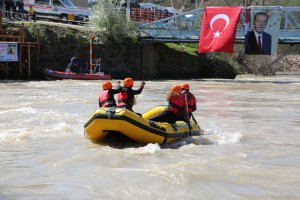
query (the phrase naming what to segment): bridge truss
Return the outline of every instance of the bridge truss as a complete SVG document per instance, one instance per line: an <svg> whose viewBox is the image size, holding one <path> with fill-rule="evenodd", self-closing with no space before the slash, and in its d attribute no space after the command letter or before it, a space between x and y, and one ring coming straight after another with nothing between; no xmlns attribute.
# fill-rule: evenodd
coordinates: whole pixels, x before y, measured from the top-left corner
<svg viewBox="0 0 300 200"><path fill-rule="evenodd" d="M139 33L139 37L141 41L146 42L156 42L165 43L169 42L178 43L196 43L199 41L199 37L201 28L202 17L204 9L200 7L200 9L195 10L171 17L163 19L149 23L142 24L137 27ZM279 34L279 43L300 43L300 7L282 7L281 18L281 24ZM245 9L244 7L238 24L236 35L236 42L244 42L244 22L245 20L244 15Z"/></svg>

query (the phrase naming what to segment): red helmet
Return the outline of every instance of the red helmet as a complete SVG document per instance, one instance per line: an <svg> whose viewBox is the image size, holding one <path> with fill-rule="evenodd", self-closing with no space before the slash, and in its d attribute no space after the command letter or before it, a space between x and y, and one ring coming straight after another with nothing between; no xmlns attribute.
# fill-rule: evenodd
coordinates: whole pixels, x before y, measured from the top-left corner
<svg viewBox="0 0 300 200"><path fill-rule="evenodd" d="M125 87L129 87L133 86L134 80L131 78L125 78L124 81L124 85Z"/></svg>
<svg viewBox="0 0 300 200"><path fill-rule="evenodd" d="M102 86L103 90L108 90L112 88L112 86L111 82L107 81L103 83Z"/></svg>
<svg viewBox="0 0 300 200"><path fill-rule="evenodd" d="M190 86L189 88L189 84L185 83L182 83L180 86L181 88L185 90L189 90Z"/></svg>
<svg viewBox="0 0 300 200"><path fill-rule="evenodd" d="M172 86L172 92L178 94L180 94L182 90L180 86L181 85L176 85Z"/></svg>

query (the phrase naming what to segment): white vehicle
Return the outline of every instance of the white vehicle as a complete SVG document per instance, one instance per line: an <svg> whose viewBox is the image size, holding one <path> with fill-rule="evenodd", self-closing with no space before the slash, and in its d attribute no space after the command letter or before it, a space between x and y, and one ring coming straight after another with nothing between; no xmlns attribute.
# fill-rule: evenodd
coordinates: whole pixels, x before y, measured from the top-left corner
<svg viewBox="0 0 300 200"><path fill-rule="evenodd" d="M37 18L44 18L56 20L60 20L64 22L84 22L89 20L90 12L88 9L80 9L74 5L74 3L70 0L24 0L24 8L26 13L29 9L31 5L36 12L37 16Z"/></svg>

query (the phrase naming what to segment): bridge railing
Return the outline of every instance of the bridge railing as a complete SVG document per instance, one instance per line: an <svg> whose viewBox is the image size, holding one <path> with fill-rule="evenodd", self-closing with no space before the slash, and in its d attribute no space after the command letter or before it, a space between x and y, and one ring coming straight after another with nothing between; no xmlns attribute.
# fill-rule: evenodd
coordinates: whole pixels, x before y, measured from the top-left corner
<svg viewBox="0 0 300 200"><path fill-rule="evenodd" d="M139 24L137 28L138 30L140 39L146 42L198 42L200 34L202 18L204 8L199 9L195 10L178 15L166 18L149 23ZM281 20L281 25L279 33L279 43L300 43L300 7L282 7ZM243 8L238 25L236 35L236 42L243 42L245 37L245 33L244 24L245 19L244 16L245 8Z"/></svg>

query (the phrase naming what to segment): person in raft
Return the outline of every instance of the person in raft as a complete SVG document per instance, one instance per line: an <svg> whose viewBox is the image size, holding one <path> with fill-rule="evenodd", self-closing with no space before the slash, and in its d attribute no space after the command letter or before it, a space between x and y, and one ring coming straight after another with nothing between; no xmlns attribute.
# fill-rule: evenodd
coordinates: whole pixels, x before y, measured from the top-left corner
<svg viewBox="0 0 300 200"><path fill-rule="evenodd" d="M129 78L125 78L123 83L124 85L124 87L122 87L122 91L119 93L118 94L118 102L117 107L121 108L125 108L133 112L132 108L135 103L135 95L136 95L140 94L143 90L145 83L146 82L142 82L139 88L140 89L134 90L132 89L134 82L134 81L132 78L128 77Z"/></svg>
<svg viewBox="0 0 300 200"><path fill-rule="evenodd" d="M174 85L171 89L171 91L167 94L167 98L166 99L168 102L168 107L161 113L149 119L149 120L159 122L166 122L170 124L172 124L179 120L182 113L185 110L184 107L185 106L184 101L183 95L181 95L181 93L182 89L181 89L180 85Z"/></svg>
<svg viewBox="0 0 300 200"><path fill-rule="evenodd" d="M196 103L196 99L194 95L189 91L190 87L189 84L185 83L182 83L180 86L182 90L181 95L183 96L184 102L184 106L185 112L182 112L186 114L187 115L181 115L180 120L187 122L189 122L193 112L197 109Z"/></svg>
<svg viewBox="0 0 300 200"><path fill-rule="evenodd" d="M120 81L118 81L118 87L117 85L116 89L112 89L112 83L108 81L107 81L102 84L102 86L103 90L99 96L99 107L115 107L117 106L116 101L114 97L114 94L121 92L122 87L120 85Z"/></svg>

